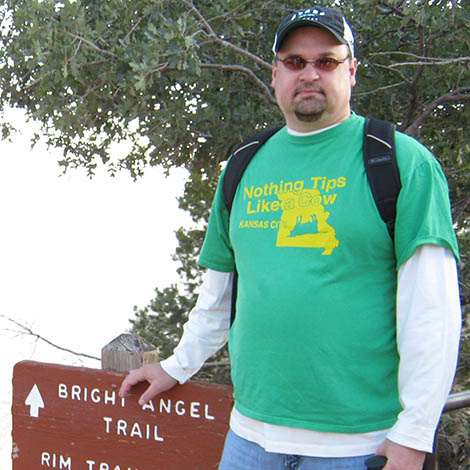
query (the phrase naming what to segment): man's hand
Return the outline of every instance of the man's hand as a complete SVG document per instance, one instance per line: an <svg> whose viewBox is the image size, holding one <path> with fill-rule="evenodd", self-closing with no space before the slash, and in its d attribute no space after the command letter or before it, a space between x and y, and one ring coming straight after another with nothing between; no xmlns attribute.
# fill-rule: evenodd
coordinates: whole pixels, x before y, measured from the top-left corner
<svg viewBox="0 0 470 470"><path fill-rule="evenodd" d="M140 382L147 381L150 385L142 395L139 400L139 405L144 405L157 395L170 389L178 383L177 380L172 377L163 369L159 363L152 363L130 371L128 376L122 382L119 393L120 397L126 397L131 387Z"/></svg>
<svg viewBox="0 0 470 470"><path fill-rule="evenodd" d="M379 447L377 451L377 455L383 455L387 457L387 463L383 470L422 470L425 457L425 452L420 451L398 444L387 439Z"/></svg>

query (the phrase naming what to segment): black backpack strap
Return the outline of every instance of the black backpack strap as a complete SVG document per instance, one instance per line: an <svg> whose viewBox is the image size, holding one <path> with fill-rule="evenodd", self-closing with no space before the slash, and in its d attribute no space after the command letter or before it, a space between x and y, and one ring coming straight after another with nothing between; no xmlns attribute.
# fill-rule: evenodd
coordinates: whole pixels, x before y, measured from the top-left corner
<svg viewBox="0 0 470 470"><path fill-rule="evenodd" d="M235 319L236 313L236 301L237 297L238 279L238 273L236 269L235 269L233 273L232 287L231 300L230 323L231 327Z"/></svg>
<svg viewBox="0 0 470 470"><path fill-rule="evenodd" d="M386 121L368 118L365 125L363 147L364 163L370 187L376 204L382 219L386 224L393 241L394 237L394 230L396 214L396 206L397 200L401 187L400 175L396 159L395 146L395 125Z"/></svg>
<svg viewBox="0 0 470 470"><path fill-rule="evenodd" d="M234 151L231 158L228 162L224 175L223 187L224 199L229 215L230 214L234 197L238 186L244 172L253 157L262 145L273 135L282 128L278 127L262 131L247 139ZM234 322L236 311L236 305L238 281L238 273L235 268L233 275L231 304L230 325Z"/></svg>
<svg viewBox="0 0 470 470"><path fill-rule="evenodd" d="M230 214L234 197L239 183L244 172L254 155L265 142L273 135L281 129L281 127L277 127L262 131L247 139L234 151L230 160L228 161L224 176L223 189L225 203L229 213Z"/></svg>

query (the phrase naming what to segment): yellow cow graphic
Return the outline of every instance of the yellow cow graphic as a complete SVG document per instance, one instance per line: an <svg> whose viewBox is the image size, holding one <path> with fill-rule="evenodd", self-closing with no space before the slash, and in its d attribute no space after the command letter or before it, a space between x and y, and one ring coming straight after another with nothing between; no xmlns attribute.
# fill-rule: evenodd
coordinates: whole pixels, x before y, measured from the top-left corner
<svg viewBox="0 0 470 470"><path fill-rule="evenodd" d="M314 189L310 190L305 189L300 191L296 191L278 192L277 195L281 202L282 214L277 239L276 245L281 247L300 247L325 248L321 255L331 255L334 249L339 246L339 242L336 238L334 229L326 221L331 213L325 211L322 202L322 197L319 190Z"/></svg>

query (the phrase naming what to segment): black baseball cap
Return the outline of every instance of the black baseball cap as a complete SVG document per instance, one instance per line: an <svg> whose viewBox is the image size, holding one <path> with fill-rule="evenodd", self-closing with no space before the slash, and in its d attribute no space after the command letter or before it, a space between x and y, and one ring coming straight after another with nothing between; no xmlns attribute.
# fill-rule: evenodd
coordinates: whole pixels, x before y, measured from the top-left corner
<svg viewBox="0 0 470 470"><path fill-rule="evenodd" d="M277 54L286 36L294 30L302 26L310 26L322 28L330 33L340 42L348 46L351 56L354 57L354 38L352 30L341 12L337 9L325 7L312 7L299 10L294 13L287 16L280 24L276 33L273 46L273 53Z"/></svg>

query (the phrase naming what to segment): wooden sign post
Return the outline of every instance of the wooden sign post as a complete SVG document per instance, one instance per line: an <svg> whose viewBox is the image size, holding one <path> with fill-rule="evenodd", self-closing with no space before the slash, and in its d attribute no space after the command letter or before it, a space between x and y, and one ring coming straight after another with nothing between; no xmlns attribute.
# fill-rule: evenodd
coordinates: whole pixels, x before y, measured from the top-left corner
<svg viewBox="0 0 470 470"><path fill-rule="evenodd" d="M124 400L119 397L118 392L124 373L25 361L15 365L13 377L13 404L12 408L13 426L13 470L44 470L48 469L91 470L216 470L222 450L232 404L232 387L193 382L176 387L143 406L138 405L138 398L146 388L146 384L140 384L132 389L131 395Z"/></svg>

